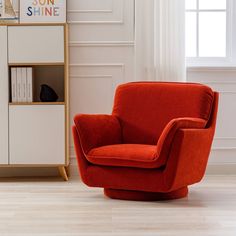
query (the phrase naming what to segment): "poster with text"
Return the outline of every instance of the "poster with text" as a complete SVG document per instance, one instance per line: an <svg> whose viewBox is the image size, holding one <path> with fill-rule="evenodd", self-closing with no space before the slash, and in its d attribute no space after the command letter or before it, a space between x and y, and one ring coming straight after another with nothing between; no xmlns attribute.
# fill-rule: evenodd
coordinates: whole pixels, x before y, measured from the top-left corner
<svg viewBox="0 0 236 236"><path fill-rule="evenodd" d="M20 23L66 23L66 1L64 0L21 0L20 3Z"/></svg>

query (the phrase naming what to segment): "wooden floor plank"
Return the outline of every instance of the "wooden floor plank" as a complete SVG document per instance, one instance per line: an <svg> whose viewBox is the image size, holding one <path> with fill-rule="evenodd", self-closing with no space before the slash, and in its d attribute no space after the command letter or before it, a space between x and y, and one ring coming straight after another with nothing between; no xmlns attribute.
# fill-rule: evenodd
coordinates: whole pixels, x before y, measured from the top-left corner
<svg viewBox="0 0 236 236"><path fill-rule="evenodd" d="M74 236L101 235L106 236L111 235L142 236L173 236L184 235L192 236L196 235L211 236L236 236L236 176L208 176L199 184L192 186L188 198L173 201L157 202L137 202L113 200L104 197L102 189L88 188L76 178L72 178L67 182L63 182L60 178L24 179L0 179L0 236L37 236L41 235L50 236Z"/></svg>

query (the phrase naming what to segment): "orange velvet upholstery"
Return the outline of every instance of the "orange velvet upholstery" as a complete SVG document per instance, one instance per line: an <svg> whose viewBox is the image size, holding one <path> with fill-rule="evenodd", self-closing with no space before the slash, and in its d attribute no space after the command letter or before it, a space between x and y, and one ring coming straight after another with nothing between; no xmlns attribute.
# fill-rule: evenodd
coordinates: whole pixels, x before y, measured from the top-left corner
<svg viewBox="0 0 236 236"><path fill-rule="evenodd" d="M130 83L119 86L116 93L113 111L113 115L119 117L123 136L123 142L128 143L156 144L158 138L167 124L174 118L188 117L199 118L207 120L209 119L210 113L212 106L214 94L210 88L203 85L195 84L173 83L140 82L142 83Z"/></svg>
<svg viewBox="0 0 236 236"><path fill-rule="evenodd" d="M157 159L157 146L155 145L130 144L118 144L116 145L110 145L97 148L93 149L88 153L87 157L88 161L89 161L94 164L110 166L121 166L134 167L147 168L151 168L152 163ZM162 165L158 164L158 167Z"/></svg>
<svg viewBox="0 0 236 236"><path fill-rule="evenodd" d="M119 121L115 116L105 115L77 115L74 119L75 124L81 139L83 150L86 154L93 148L111 144L117 144L121 143L121 131Z"/></svg>
<svg viewBox="0 0 236 236"><path fill-rule="evenodd" d="M89 186L105 188L104 193L111 198L134 200L156 200L180 198L188 194L187 186L200 181L204 174L206 167L215 130L218 104L218 93L214 92L208 87L200 84L182 83L137 82L120 85L116 92L112 115L78 115L74 117L75 125L73 129L74 143L81 177L85 184Z"/></svg>

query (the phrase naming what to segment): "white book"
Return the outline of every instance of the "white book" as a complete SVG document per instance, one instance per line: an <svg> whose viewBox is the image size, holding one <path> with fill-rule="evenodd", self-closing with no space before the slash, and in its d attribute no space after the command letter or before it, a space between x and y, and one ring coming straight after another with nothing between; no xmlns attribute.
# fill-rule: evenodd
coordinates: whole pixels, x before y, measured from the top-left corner
<svg viewBox="0 0 236 236"><path fill-rule="evenodd" d="M16 68L11 68L11 94L12 102L17 102L17 72Z"/></svg>
<svg viewBox="0 0 236 236"><path fill-rule="evenodd" d="M26 95L27 90L26 92L27 78L27 71L26 67L22 67L21 70L22 74L21 81L21 90L22 96L21 94L22 98L22 102L27 102Z"/></svg>
<svg viewBox="0 0 236 236"><path fill-rule="evenodd" d="M26 98L27 96L27 102L33 102L33 71L32 67L28 67L27 70L27 80L26 85L27 83L27 90L26 88L27 93Z"/></svg>
<svg viewBox="0 0 236 236"><path fill-rule="evenodd" d="M17 92L17 102L22 102L22 98L21 95L22 97L21 86L21 76L22 78L21 68L19 67L17 67L17 90L16 88Z"/></svg>

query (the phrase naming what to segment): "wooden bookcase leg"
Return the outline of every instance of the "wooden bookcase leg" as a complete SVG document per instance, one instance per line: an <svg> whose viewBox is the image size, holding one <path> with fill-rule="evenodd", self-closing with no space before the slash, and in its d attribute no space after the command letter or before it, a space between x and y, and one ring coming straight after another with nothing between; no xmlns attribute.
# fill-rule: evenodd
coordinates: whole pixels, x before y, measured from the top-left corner
<svg viewBox="0 0 236 236"><path fill-rule="evenodd" d="M66 170L64 166L59 166L61 167L58 167L59 172L61 176L64 180L64 181L68 181L68 178Z"/></svg>
<svg viewBox="0 0 236 236"><path fill-rule="evenodd" d="M69 177L71 176L71 172L69 164L68 166L65 166L65 170L67 174L68 178Z"/></svg>

